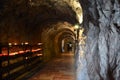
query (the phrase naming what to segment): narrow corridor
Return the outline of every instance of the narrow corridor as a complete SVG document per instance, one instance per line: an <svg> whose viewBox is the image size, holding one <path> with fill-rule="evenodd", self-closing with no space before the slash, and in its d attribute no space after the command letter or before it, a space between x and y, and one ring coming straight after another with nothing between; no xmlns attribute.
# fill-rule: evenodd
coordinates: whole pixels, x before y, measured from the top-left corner
<svg viewBox="0 0 120 80"><path fill-rule="evenodd" d="M27 80L75 80L74 75L75 75L74 72L74 54L72 53L63 53L62 56L51 61L47 64L45 66L42 70L38 71L39 72L34 75L29 79Z"/></svg>

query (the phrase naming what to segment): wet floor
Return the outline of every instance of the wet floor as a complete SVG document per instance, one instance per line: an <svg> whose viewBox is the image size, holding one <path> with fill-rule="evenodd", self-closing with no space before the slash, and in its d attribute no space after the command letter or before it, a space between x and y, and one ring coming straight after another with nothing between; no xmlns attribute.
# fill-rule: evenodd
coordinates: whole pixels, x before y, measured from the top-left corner
<svg viewBox="0 0 120 80"><path fill-rule="evenodd" d="M45 66L42 70L38 71L38 73L37 73L29 79L27 80L75 80L74 75L75 75L74 72L74 57L73 53L63 53L62 56L51 61L47 64Z"/></svg>

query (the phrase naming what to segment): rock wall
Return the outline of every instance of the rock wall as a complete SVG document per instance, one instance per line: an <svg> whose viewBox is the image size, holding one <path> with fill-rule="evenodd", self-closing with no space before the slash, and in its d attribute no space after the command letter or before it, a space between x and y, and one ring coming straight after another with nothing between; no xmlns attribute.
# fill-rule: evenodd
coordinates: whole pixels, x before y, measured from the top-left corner
<svg viewBox="0 0 120 80"><path fill-rule="evenodd" d="M86 39L86 43L84 53L84 55L81 59L81 45L79 45L79 48L77 52L78 57L76 57L77 61L76 62L76 68L77 72L76 80L120 80L120 1L118 0L80 0L81 4L83 8L84 20L83 24L85 29L86 29L86 34L87 38Z"/></svg>

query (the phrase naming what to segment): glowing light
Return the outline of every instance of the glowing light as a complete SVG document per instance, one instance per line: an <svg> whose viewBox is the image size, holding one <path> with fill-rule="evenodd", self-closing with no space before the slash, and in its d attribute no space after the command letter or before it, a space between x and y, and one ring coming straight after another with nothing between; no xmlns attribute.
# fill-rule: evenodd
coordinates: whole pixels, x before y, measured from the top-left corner
<svg viewBox="0 0 120 80"><path fill-rule="evenodd" d="M26 42L25 41L25 45L28 45L30 43Z"/></svg>
<svg viewBox="0 0 120 80"><path fill-rule="evenodd" d="M24 45L24 43L21 43L21 45Z"/></svg>
<svg viewBox="0 0 120 80"><path fill-rule="evenodd" d="M7 56L9 54L0 54L0 56Z"/></svg>
<svg viewBox="0 0 120 80"><path fill-rule="evenodd" d="M33 49L32 52L36 52L41 50L43 49L39 48L37 49Z"/></svg>
<svg viewBox="0 0 120 80"><path fill-rule="evenodd" d="M17 43L14 43L14 45L17 45Z"/></svg>
<svg viewBox="0 0 120 80"><path fill-rule="evenodd" d="M83 22L83 18L82 13L80 16L78 13L77 17L78 16L79 23L81 24Z"/></svg>
<svg viewBox="0 0 120 80"><path fill-rule="evenodd" d="M13 45L11 44L13 43L8 43L9 46Z"/></svg>
<svg viewBox="0 0 120 80"><path fill-rule="evenodd" d="M44 54L37 54L37 56L42 56Z"/></svg>
<svg viewBox="0 0 120 80"><path fill-rule="evenodd" d="M18 52L14 52L12 53L8 54L11 56L18 54Z"/></svg>
<svg viewBox="0 0 120 80"><path fill-rule="evenodd" d="M25 57L25 59L28 59L28 57Z"/></svg>
<svg viewBox="0 0 120 80"><path fill-rule="evenodd" d="M75 29L78 29L80 27L77 25L75 25Z"/></svg>
<svg viewBox="0 0 120 80"><path fill-rule="evenodd" d="M30 52L30 50L26 50L25 52Z"/></svg>
<svg viewBox="0 0 120 80"><path fill-rule="evenodd" d="M38 45L42 45L42 43L38 43Z"/></svg>
<svg viewBox="0 0 120 80"><path fill-rule="evenodd" d="M20 54L25 52L23 51L19 51Z"/></svg>

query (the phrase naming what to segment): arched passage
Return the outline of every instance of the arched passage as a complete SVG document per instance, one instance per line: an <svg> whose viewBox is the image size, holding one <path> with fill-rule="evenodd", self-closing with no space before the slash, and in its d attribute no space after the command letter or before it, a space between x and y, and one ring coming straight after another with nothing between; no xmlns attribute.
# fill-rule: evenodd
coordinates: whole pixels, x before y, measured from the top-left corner
<svg viewBox="0 0 120 80"><path fill-rule="evenodd" d="M64 38L69 38L70 36L73 41L75 39L75 35L74 30L71 24L67 23L57 23L59 24L54 24L53 27L52 25L50 29L49 27L47 31L47 29L43 31L42 37L44 37L42 39L44 40L42 40L44 44L45 49L44 47L45 51L44 49L45 52L43 53L47 54L44 56L49 56L46 58L50 59L51 57L60 56L61 54L60 55L61 51L61 47L62 41ZM44 34L45 33L47 34Z"/></svg>
<svg viewBox="0 0 120 80"><path fill-rule="evenodd" d="M59 48L61 53L72 51L73 53L75 50L75 39L70 35L66 35L64 36L65 35L62 36L58 39L62 42L59 43ZM70 46L71 50L68 50Z"/></svg>
<svg viewBox="0 0 120 80"><path fill-rule="evenodd" d="M55 51L57 52L55 53L60 53L61 51L59 50L61 50L60 46L63 39L65 39L65 41L68 41L64 43L66 43L70 41L72 40L72 43L74 41L75 37L75 35L70 29L66 29L64 28L60 30L56 36L55 34L55 40L56 40L54 44L55 44L55 47L57 47ZM73 37L74 39L72 39Z"/></svg>

